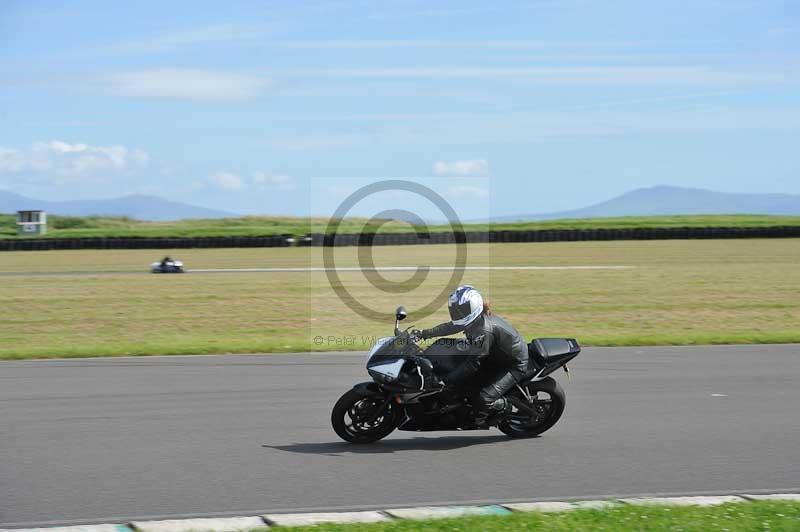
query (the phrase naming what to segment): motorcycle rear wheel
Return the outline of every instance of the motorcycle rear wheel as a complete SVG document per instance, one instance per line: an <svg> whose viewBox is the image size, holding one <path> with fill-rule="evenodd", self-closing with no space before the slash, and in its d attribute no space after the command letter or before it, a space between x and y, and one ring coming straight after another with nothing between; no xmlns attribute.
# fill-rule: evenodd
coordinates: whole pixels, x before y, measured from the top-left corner
<svg viewBox="0 0 800 532"><path fill-rule="evenodd" d="M562 388L554 379L548 377L541 381L533 383L522 383L520 386L527 391L532 400L531 401L516 387L506 395L523 403L536 413L532 415L514 407L511 413L498 426L499 430L513 438L528 438L537 436L554 426L563 413L565 406L565 394Z"/></svg>
<svg viewBox="0 0 800 532"><path fill-rule="evenodd" d="M366 395L355 390L351 389L339 399L332 410L331 421L334 430L339 437L348 442L359 444L373 443L389 435L397 427L398 409L394 403L378 396ZM383 412L375 412L382 407ZM377 415L373 421L369 420Z"/></svg>

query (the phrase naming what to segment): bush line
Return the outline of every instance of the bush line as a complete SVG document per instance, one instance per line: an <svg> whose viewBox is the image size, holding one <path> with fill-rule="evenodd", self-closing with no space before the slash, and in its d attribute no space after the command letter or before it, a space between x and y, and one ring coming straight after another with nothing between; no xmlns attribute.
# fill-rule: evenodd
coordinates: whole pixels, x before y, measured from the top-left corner
<svg viewBox="0 0 800 532"><path fill-rule="evenodd" d="M800 238L800 226L770 226L766 227L706 227L582 229L526 230L411 233L309 234L296 239L293 235L277 235L242 237L109 237L0 239L0 251L20 251L94 249L169 249L192 248L232 248L310 246L417 245L465 243L508 243L639 240L772 238Z"/></svg>

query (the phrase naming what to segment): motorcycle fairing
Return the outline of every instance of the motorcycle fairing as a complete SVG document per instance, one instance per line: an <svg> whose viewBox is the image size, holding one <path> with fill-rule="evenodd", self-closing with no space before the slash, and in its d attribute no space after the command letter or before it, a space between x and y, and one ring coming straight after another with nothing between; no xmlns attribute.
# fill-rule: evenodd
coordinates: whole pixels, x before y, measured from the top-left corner
<svg viewBox="0 0 800 532"><path fill-rule="evenodd" d="M368 367L368 370L371 374L376 373L391 380L397 379L405 363L404 359L399 358L393 361L384 362L379 364L373 364Z"/></svg>

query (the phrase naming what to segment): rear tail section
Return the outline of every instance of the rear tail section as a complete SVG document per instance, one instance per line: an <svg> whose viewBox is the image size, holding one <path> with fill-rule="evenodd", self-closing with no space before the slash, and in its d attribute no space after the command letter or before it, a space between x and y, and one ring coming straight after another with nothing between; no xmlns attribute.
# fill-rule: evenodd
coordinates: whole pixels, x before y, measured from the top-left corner
<svg viewBox="0 0 800 532"><path fill-rule="evenodd" d="M581 347L576 339L558 338L542 338L533 340L528 344L529 354L529 368L528 377L535 377L538 379L545 377L557 369L565 365L580 353Z"/></svg>

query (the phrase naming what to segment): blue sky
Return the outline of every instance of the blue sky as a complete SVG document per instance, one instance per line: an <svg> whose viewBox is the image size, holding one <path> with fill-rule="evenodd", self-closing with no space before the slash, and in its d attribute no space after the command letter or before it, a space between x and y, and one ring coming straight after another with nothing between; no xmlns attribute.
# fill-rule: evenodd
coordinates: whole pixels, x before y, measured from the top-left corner
<svg viewBox="0 0 800 532"><path fill-rule="evenodd" d="M433 188L468 218L563 210L601 201L637 187L667 184L740 192L800 192L800 3L787 1L713 0L670 2L551 0L520 2L145 2L50 2L4 0L0 10L0 188L45 199L79 199L145 193L241 213L328 214L357 186L387 178L408 178ZM369 214L379 205L413 204L421 216L436 217L435 208L399 194L363 203L353 213Z"/></svg>

